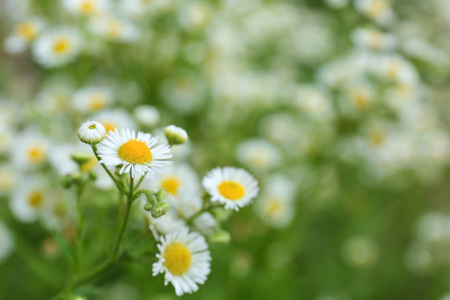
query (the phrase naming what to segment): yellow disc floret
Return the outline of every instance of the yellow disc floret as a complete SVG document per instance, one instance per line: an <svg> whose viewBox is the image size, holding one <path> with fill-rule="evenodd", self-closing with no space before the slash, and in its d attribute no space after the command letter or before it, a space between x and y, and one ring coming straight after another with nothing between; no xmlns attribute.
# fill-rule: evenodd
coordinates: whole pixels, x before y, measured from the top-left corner
<svg viewBox="0 0 450 300"><path fill-rule="evenodd" d="M90 15L95 13L96 11L95 3L91 0L86 0L82 2L79 8L80 12L84 14Z"/></svg>
<svg viewBox="0 0 450 300"><path fill-rule="evenodd" d="M35 208L40 207L43 201L43 196L41 192L39 191L35 191L31 193L30 193L28 197L28 201L29 205Z"/></svg>
<svg viewBox="0 0 450 300"><path fill-rule="evenodd" d="M223 182L219 184L218 189L221 194L226 198L229 200L237 200L241 199L244 195L245 194L245 190L243 186L239 183L232 181L223 181Z"/></svg>
<svg viewBox="0 0 450 300"><path fill-rule="evenodd" d="M163 256L165 261L164 262L164 266L168 269L170 273L176 276L180 276L186 273L189 269L191 265L192 261L192 257L191 253L187 247L183 244L179 242L175 242L166 246Z"/></svg>
<svg viewBox="0 0 450 300"><path fill-rule="evenodd" d="M121 159L134 165L139 164L146 164L151 162L153 158L151 151L146 143L140 140L132 139L120 146L118 150L118 155Z"/></svg>
<svg viewBox="0 0 450 300"><path fill-rule="evenodd" d="M45 159L46 155L45 151L41 146L37 145L36 145L29 148L27 153L28 157L28 160L32 163L36 164L41 162Z"/></svg>
<svg viewBox="0 0 450 300"><path fill-rule="evenodd" d="M34 39L37 35L37 31L36 27L33 23L29 22L23 22L25 23L21 23L17 28L17 31L18 35L25 39L25 40L30 41Z"/></svg>
<svg viewBox="0 0 450 300"><path fill-rule="evenodd" d="M177 196L179 187L180 186L180 182L177 178L173 177L168 177L163 180L161 184L162 188L163 188L169 193L175 196Z"/></svg>
<svg viewBox="0 0 450 300"><path fill-rule="evenodd" d="M70 47L70 41L68 38L64 37L59 37L57 38L56 38L53 44L53 51L58 54L62 54L68 51Z"/></svg>

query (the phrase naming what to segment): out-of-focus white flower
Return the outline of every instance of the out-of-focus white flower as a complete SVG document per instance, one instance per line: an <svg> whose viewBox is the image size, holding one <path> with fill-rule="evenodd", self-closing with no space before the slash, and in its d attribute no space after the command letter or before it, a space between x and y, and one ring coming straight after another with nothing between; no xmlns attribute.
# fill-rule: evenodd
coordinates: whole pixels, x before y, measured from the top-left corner
<svg viewBox="0 0 450 300"><path fill-rule="evenodd" d="M333 110L330 96L326 90L321 87L311 86L305 85L298 88L295 95L294 102L295 106L306 114L310 117L315 120L328 120L334 116L334 112Z"/></svg>
<svg viewBox="0 0 450 300"><path fill-rule="evenodd" d="M208 246L203 236L195 232L189 233L188 227L183 227L178 230L161 238L160 244L158 244L159 254L157 254L158 262L153 264L153 277L163 272L165 275L165 285L171 282L175 289L176 294L180 296L186 293L196 292L198 289L198 284L202 284L206 281L207 277L210 272L210 264L211 258Z"/></svg>
<svg viewBox="0 0 450 300"><path fill-rule="evenodd" d="M46 185L43 180L32 178L21 178L20 182L17 185L10 199L10 205L13 215L20 221L29 223L35 221L43 212L52 200Z"/></svg>
<svg viewBox="0 0 450 300"><path fill-rule="evenodd" d="M203 2L197 1L185 3L181 9L180 15L179 17L181 25L189 30L200 30L205 28L210 20L211 16L210 8Z"/></svg>
<svg viewBox="0 0 450 300"><path fill-rule="evenodd" d="M329 6L333 8L341 8L349 4L349 0L325 0L325 3Z"/></svg>
<svg viewBox="0 0 450 300"><path fill-rule="evenodd" d="M153 106L149 105L141 105L137 107L136 107L134 111L134 115L137 121L142 125L151 127L155 126L159 123L160 119L160 115L158 109Z"/></svg>
<svg viewBox="0 0 450 300"><path fill-rule="evenodd" d="M179 75L167 80L163 82L162 89L162 94L167 103L171 108L177 112L186 114L192 112L199 107L202 103L203 97L204 87L201 81L197 78L193 76L182 75L182 76Z"/></svg>
<svg viewBox="0 0 450 300"><path fill-rule="evenodd" d="M108 168L121 167L120 174L132 172L130 176L143 175L148 172L155 173L161 172L164 168L173 164L169 160L172 156L168 145L160 145L156 146L158 139L150 134L142 132L135 132L134 130L124 129L120 131L111 131L103 141L98 146L98 154L101 158L101 163L105 164Z"/></svg>
<svg viewBox="0 0 450 300"><path fill-rule="evenodd" d="M292 220L295 212L294 203L295 183L283 175L276 174L269 177L265 183L260 199L259 198L255 205L255 209L263 221L269 225L278 228L286 227Z"/></svg>
<svg viewBox="0 0 450 300"><path fill-rule="evenodd" d="M106 136L107 132L104 126L100 123L93 121L87 121L81 125L77 133L78 136L80 140L84 143L94 145L92 144L97 144L101 142Z"/></svg>
<svg viewBox="0 0 450 300"><path fill-rule="evenodd" d="M242 207L248 205L257 195L259 190L257 181L246 171L242 169L238 169L231 167L225 167L223 168L216 168L210 171L203 179L202 184L203 186L211 196L211 201L224 204L226 209L233 209L237 211Z"/></svg>
<svg viewBox="0 0 450 300"><path fill-rule="evenodd" d="M104 13L108 10L110 5L109 0L64 0L63 4L66 9L70 12L74 14L78 14L92 16L100 15Z"/></svg>
<svg viewBox="0 0 450 300"><path fill-rule="evenodd" d="M74 95L72 101L73 107L79 111L84 113L100 111L106 108L112 104L113 100L113 94L111 88L107 87L99 86L90 86L77 91Z"/></svg>
<svg viewBox="0 0 450 300"><path fill-rule="evenodd" d="M378 257L378 247L375 241L371 237L360 235L362 236L355 236L347 240L342 247L342 254L344 258L347 262L353 266L363 268L372 266L377 261Z"/></svg>
<svg viewBox="0 0 450 300"><path fill-rule="evenodd" d="M282 160L282 156L279 150L272 144L266 140L262 139L252 139L243 142L238 145L236 149L236 156L239 161L246 166L252 169L260 171L267 171L277 167L281 164Z"/></svg>
<svg viewBox="0 0 450 300"><path fill-rule="evenodd" d="M0 262L4 260L12 251L14 247L15 243L11 232L10 231L3 222L0 221Z"/></svg>
<svg viewBox="0 0 450 300"><path fill-rule="evenodd" d="M50 144L46 137L39 132L32 128L30 128L19 134L14 142L12 149L12 160L15 166L21 169L31 169L36 168L43 165L47 160Z"/></svg>
<svg viewBox="0 0 450 300"><path fill-rule="evenodd" d="M262 119L260 127L260 132L267 138L272 142L278 144L285 144L291 141L295 138L297 129L297 124L292 114L286 113L274 113Z"/></svg>
<svg viewBox="0 0 450 300"><path fill-rule="evenodd" d="M0 167L0 195L6 195L10 193L13 189L16 186L19 175L17 170L13 165L9 164L2 164Z"/></svg>
<svg viewBox="0 0 450 300"><path fill-rule="evenodd" d="M38 18L31 18L18 24L11 35L6 38L4 48L7 53L19 53L24 51L41 33L44 27L44 21Z"/></svg>
<svg viewBox="0 0 450 300"><path fill-rule="evenodd" d="M138 40L140 36L140 32L139 28L127 20L116 17L110 16L104 16L102 17L94 18L92 19L89 27L92 32L100 36L105 37L109 39L123 42L128 43Z"/></svg>
<svg viewBox="0 0 450 300"><path fill-rule="evenodd" d="M14 144L13 142L15 137L15 133L13 129L13 128L7 126L0 123L0 155L5 154L10 152L11 148Z"/></svg>
<svg viewBox="0 0 450 300"><path fill-rule="evenodd" d="M384 80L392 81L396 82L405 83L416 83L419 81L417 71L413 65L408 61L400 56L394 55L387 55L381 57L375 66L376 67L375 72Z"/></svg>
<svg viewBox="0 0 450 300"><path fill-rule="evenodd" d="M384 0L355 0L355 5L358 11L364 14L371 19L381 25L388 25L392 22L394 18L394 14L388 2Z"/></svg>
<svg viewBox="0 0 450 300"><path fill-rule="evenodd" d="M64 27L49 31L44 33L37 39L33 45L33 52L35 60L44 67L50 68L62 65L73 61L78 55L81 49L82 43L80 34L76 29L68 27Z"/></svg>
<svg viewBox="0 0 450 300"><path fill-rule="evenodd" d="M352 32L351 37L354 44L358 47L365 49L370 49L380 51L391 51L395 48L396 44L396 40L394 36L388 33L384 33L378 29L370 28L358 28Z"/></svg>
<svg viewBox="0 0 450 300"><path fill-rule="evenodd" d="M376 92L374 87L369 83L371 82L363 81L361 82L353 82L350 86L346 87L343 98L341 104L343 111L352 113L366 110L372 106L376 99Z"/></svg>
<svg viewBox="0 0 450 300"><path fill-rule="evenodd" d="M132 129L136 129L137 125L128 112L119 108L114 109L106 110L100 112L91 118L94 119L105 127L108 133L117 129L125 129L129 128Z"/></svg>

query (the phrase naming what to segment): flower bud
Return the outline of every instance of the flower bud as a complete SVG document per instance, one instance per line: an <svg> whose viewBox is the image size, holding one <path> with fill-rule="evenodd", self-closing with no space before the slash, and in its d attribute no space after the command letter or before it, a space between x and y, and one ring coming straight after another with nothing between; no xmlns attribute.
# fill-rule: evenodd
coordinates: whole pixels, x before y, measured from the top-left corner
<svg viewBox="0 0 450 300"><path fill-rule="evenodd" d="M100 123L92 121L87 121L81 125L77 133L78 136L80 140L84 143L92 145L96 144L100 142L105 138L107 133L105 127Z"/></svg>
<svg viewBox="0 0 450 300"><path fill-rule="evenodd" d="M151 212L153 205L150 203L146 203L144 206L144 210L148 212Z"/></svg>
<svg viewBox="0 0 450 300"><path fill-rule="evenodd" d="M85 163L86 163L91 160L92 156L90 153L84 152L75 152L71 154L71 159L77 163L77 164L81 166L82 165Z"/></svg>
<svg viewBox="0 0 450 300"><path fill-rule="evenodd" d="M220 229L217 229L214 235L210 236L210 242L213 243L225 244L229 242L231 238L229 233Z"/></svg>
<svg viewBox="0 0 450 300"><path fill-rule="evenodd" d="M98 178L98 174L97 174L96 170L91 169L88 173L89 179L94 181Z"/></svg>
<svg viewBox="0 0 450 300"><path fill-rule="evenodd" d="M169 203L165 202L161 202L157 204L156 204L151 211L151 214L153 218L158 218L162 216L167 213L170 208L170 207Z"/></svg>
<svg viewBox="0 0 450 300"><path fill-rule="evenodd" d="M166 193L164 189L162 189L158 191L155 196L156 198L159 202L163 201L166 197Z"/></svg>
<svg viewBox="0 0 450 300"><path fill-rule="evenodd" d="M72 183L72 179L70 175L65 175L63 176L62 176L60 180L61 180L61 184L63 188L67 189L71 187Z"/></svg>
<svg viewBox="0 0 450 300"><path fill-rule="evenodd" d="M170 125L166 127L165 126L164 133L170 145L180 145L185 143L188 141L188 137L187 132L183 129L174 125Z"/></svg>

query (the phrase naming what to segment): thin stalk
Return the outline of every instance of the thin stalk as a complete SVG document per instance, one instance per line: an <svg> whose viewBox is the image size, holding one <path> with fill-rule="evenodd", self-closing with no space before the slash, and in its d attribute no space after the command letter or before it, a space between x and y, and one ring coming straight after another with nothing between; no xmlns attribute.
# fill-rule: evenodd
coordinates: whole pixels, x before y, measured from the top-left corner
<svg viewBox="0 0 450 300"><path fill-rule="evenodd" d="M77 206L78 220L78 228L76 245L77 247L77 253L76 272L80 274L82 267L83 243L84 220L81 200L81 196L83 192L85 184L83 182L78 185L76 201Z"/></svg>
<svg viewBox="0 0 450 300"><path fill-rule="evenodd" d="M114 182L117 187L123 194L127 194L127 192L122 185L115 177L107 167L102 163L100 163L103 168L109 176ZM93 149L95 155L99 162L101 161L101 158L98 156L97 151L97 147L96 145L92 145L92 149Z"/></svg>

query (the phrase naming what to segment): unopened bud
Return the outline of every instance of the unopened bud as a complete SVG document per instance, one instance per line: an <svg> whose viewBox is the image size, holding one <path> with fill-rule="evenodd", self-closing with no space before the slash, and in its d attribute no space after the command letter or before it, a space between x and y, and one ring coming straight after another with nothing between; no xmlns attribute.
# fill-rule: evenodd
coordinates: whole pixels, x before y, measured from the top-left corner
<svg viewBox="0 0 450 300"><path fill-rule="evenodd" d="M166 127L165 126L164 133L170 145L180 145L186 143L188 140L188 135L186 131L182 128L178 127L174 125L170 125Z"/></svg>
<svg viewBox="0 0 450 300"><path fill-rule="evenodd" d="M166 197L166 193L164 189L162 189L158 191L155 196L156 196L156 198L159 202L163 201Z"/></svg>
<svg viewBox="0 0 450 300"><path fill-rule="evenodd" d="M231 238L229 233L220 229L218 229L214 235L210 236L209 240L213 243L225 244L229 242Z"/></svg>
<svg viewBox="0 0 450 300"><path fill-rule="evenodd" d="M90 180L94 180L95 181L98 177L98 175L96 171L92 169L91 169L88 174Z"/></svg>
<svg viewBox="0 0 450 300"><path fill-rule="evenodd" d="M72 183L72 179L70 175L66 175L62 176L60 180L61 180L61 184L63 187L63 188L67 189L71 187Z"/></svg>
<svg viewBox="0 0 450 300"><path fill-rule="evenodd" d="M92 156L90 153L84 152L76 152L71 154L71 159L75 161L77 164L81 166L82 165L85 163L86 163L91 160Z"/></svg>
<svg viewBox="0 0 450 300"><path fill-rule="evenodd" d="M73 181L73 182L77 183L81 181L82 177L82 174L79 172L73 172L75 173L71 174L71 178Z"/></svg>
<svg viewBox="0 0 450 300"><path fill-rule="evenodd" d="M151 212L153 205L150 203L146 203L144 206L144 210L148 212Z"/></svg>
<svg viewBox="0 0 450 300"><path fill-rule="evenodd" d="M156 204L151 211L151 214L153 218L158 218L166 214L170 208L170 207L169 203L165 202L161 202L157 204Z"/></svg>
<svg viewBox="0 0 450 300"><path fill-rule="evenodd" d="M92 145L96 144L100 142L105 138L107 133L105 127L100 123L92 121L87 121L81 125L77 133L78 136L80 140L84 143Z"/></svg>

